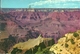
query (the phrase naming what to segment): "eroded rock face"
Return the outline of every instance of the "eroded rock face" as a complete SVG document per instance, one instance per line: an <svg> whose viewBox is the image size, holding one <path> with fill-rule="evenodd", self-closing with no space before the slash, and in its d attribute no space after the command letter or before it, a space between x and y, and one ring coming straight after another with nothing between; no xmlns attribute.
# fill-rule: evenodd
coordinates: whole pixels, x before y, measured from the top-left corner
<svg viewBox="0 0 80 54"><path fill-rule="evenodd" d="M7 12L3 12L5 11L0 12L0 24L2 23L6 23L6 27L4 28L7 33L9 33L8 35L10 36L7 38L2 39L0 46L2 46L3 51L8 52L6 51L15 44L19 42L24 42L28 40L29 39L36 38L41 34L43 37L52 38L55 40L55 44L56 43L58 39L64 35L64 34L69 32L73 32L77 30L80 30L80 10L71 10L73 11L69 10L64 10L58 11L60 10L53 10L49 11L45 10L47 11L40 10L36 11L38 10L33 11L27 10L28 11L18 10L17 11L15 10L13 11Z"/></svg>
<svg viewBox="0 0 80 54"><path fill-rule="evenodd" d="M67 10L59 11L58 10L49 12L50 11L30 11L26 10L28 11L22 11L24 10L18 11L19 10L15 11L17 10L13 11L3 14L5 17L4 17L7 21L7 30L8 30L10 34L15 34L15 35L19 34L20 38L21 36L25 36L28 30L32 30L39 31L42 35L44 37L50 37L55 39L56 42L57 40L58 39L66 33L69 32L73 32L80 29L80 21L79 23L80 19L80 10L74 10L70 11L72 10L69 10L65 11Z"/></svg>
<svg viewBox="0 0 80 54"><path fill-rule="evenodd" d="M59 39L57 44L54 44L50 49L50 51L54 52L56 54L79 54L80 52L80 30L77 31L73 33L69 33L65 34L65 36ZM64 41L63 42L63 40L64 40Z"/></svg>
<svg viewBox="0 0 80 54"><path fill-rule="evenodd" d="M28 30L30 31L27 31L26 35L22 36L24 35L16 34L18 35L14 34L10 34L8 38L1 39L0 42L0 52L7 53L12 46L20 42L24 42L29 40L30 39L34 39L32 38L36 39L40 34L40 32L38 31L32 30ZM1 52L1 50L2 50L2 51Z"/></svg>

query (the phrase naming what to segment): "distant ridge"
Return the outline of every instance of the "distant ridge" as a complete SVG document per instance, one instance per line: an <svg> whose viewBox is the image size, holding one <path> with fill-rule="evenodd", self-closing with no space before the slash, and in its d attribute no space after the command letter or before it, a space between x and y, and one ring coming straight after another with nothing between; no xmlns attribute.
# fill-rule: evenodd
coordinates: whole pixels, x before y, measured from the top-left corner
<svg viewBox="0 0 80 54"><path fill-rule="evenodd" d="M66 11L73 10L80 10L80 8L1 8L1 11L6 12L18 10L23 10L21 11L26 10L26 11L29 10L33 10L38 11L39 10L44 11L44 10L48 11L52 11L56 10L61 11L62 10Z"/></svg>

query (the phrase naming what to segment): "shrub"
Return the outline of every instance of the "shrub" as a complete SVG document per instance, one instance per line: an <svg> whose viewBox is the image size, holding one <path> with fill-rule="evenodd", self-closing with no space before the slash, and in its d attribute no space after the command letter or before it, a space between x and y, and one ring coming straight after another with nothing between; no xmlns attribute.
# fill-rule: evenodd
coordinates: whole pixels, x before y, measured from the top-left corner
<svg viewBox="0 0 80 54"><path fill-rule="evenodd" d="M78 33L74 32L73 35L74 37L78 37L80 35Z"/></svg>

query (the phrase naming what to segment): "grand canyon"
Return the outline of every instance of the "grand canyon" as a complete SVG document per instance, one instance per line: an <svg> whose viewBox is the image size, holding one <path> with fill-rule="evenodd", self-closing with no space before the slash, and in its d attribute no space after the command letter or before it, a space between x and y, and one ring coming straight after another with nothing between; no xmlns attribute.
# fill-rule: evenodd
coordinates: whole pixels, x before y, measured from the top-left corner
<svg viewBox="0 0 80 54"><path fill-rule="evenodd" d="M52 38L51 42L52 40L53 42L51 43L56 43L59 41L57 40L61 38L67 33L69 33L74 32L78 30L80 30L80 9L60 9L46 8L48 9L44 8L38 8L40 9L34 8L36 9L32 8L27 8L23 9L25 8L21 9L22 8L16 9L12 8L10 9L4 8L0 10L0 53L8 53L16 43L17 44L21 42L25 42L30 40L28 39L37 39L40 35L41 33L41 37L44 38ZM46 41L43 41L39 44L41 44ZM46 43L43 44L46 45ZM26 54L28 52L24 53Z"/></svg>

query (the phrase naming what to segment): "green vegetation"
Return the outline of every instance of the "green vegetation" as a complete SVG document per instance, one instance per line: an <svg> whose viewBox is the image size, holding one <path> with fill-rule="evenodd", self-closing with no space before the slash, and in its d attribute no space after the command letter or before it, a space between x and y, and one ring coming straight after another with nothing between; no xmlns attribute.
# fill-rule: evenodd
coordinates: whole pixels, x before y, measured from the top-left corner
<svg viewBox="0 0 80 54"><path fill-rule="evenodd" d="M72 39L70 39L71 43L74 44L75 44L74 40Z"/></svg>
<svg viewBox="0 0 80 54"><path fill-rule="evenodd" d="M25 54L28 54L26 53L31 54L50 54L50 50L49 52L50 47L54 44L54 40L53 39L49 41L48 42L48 46L46 47L43 41L42 43L41 43L37 46L36 46L32 49L26 51ZM51 45L50 43L51 41Z"/></svg>
<svg viewBox="0 0 80 54"><path fill-rule="evenodd" d="M1 23L0 26L0 30L3 31L5 30L6 24L7 23Z"/></svg>
<svg viewBox="0 0 80 54"><path fill-rule="evenodd" d="M22 50L17 48L14 48L12 52L10 53L13 54L21 54Z"/></svg>
<svg viewBox="0 0 80 54"><path fill-rule="evenodd" d="M13 37L10 35L9 38L1 39L0 44L0 49L4 51L6 52L4 53L7 53L9 49L13 44L14 46L15 41Z"/></svg>
<svg viewBox="0 0 80 54"><path fill-rule="evenodd" d="M50 54L51 52L49 50L51 46L46 47L42 42L39 46L35 46L35 47L28 50L23 54ZM21 49L15 48L14 48L11 53L12 54L19 54L23 51Z"/></svg>
<svg viewBox="0 0 80 54"><path fill-rule="evenodd" d="M50 50L49 52L50 47L46 47L46 49L45 47L42 51L39 47L38 50L35 54L50 54Z"/></svg>
<svg viewBox="0 0 80 54"><path fill-rule="evenodd" d="M49 52L50 47L41 48L43 47L39 45L40 46L37 46L32 49L26 51L25 54L50 54L50 50Z"/></svg>
<svg viewBox="0 0 80 54"><path fill-rule="evenodd" d="M14 49L11 51L11 54L17 54L18 53L19 54L19 53L24 53L24 54L49 54L52 53L49 50L51 46L54 44L54 39L50 38L49 39L45 38L44 41L40 41L44 39L41 37L40 36L42 36L40 35L38 38L35 39L31 39L29 41L20 44L20 43L13 46ZM39 45L36 45L36 43L38 43L39 41L41 42L39 43ZM35 44L35 46L31 46ZM23 45L25 46L23 47ZM17 50L15 48L17 48ZM28 43L28 42L30 42ZM28 45L28 44L30 44ZM21 49L19 50L19 49ZM31 41L31 42L30 41ZM38 42L37 41L38 41ZM21 45L22 44L22 45ZM20 48L19 48L20 47ZM23 48L22 48L23 47ZM21 51L20 50L21 50Z"/></svg>
<svg viewBox="0 0 80 54"><path fill-rule="evenodd" d="M61 48L60 51L62 51Z"/></svg>
<svg viewBox="0 0 80 54"><path fill-rule="evenodd" d="M80 35L78 33L74 32L73 35L74 37L78 37Z"/></svg>
<svg viewBox="0 0 80 54"><path fill-rule="evenodd" d="M67 49L69 45L66 43L65 42L65 46Z"/></svg>

